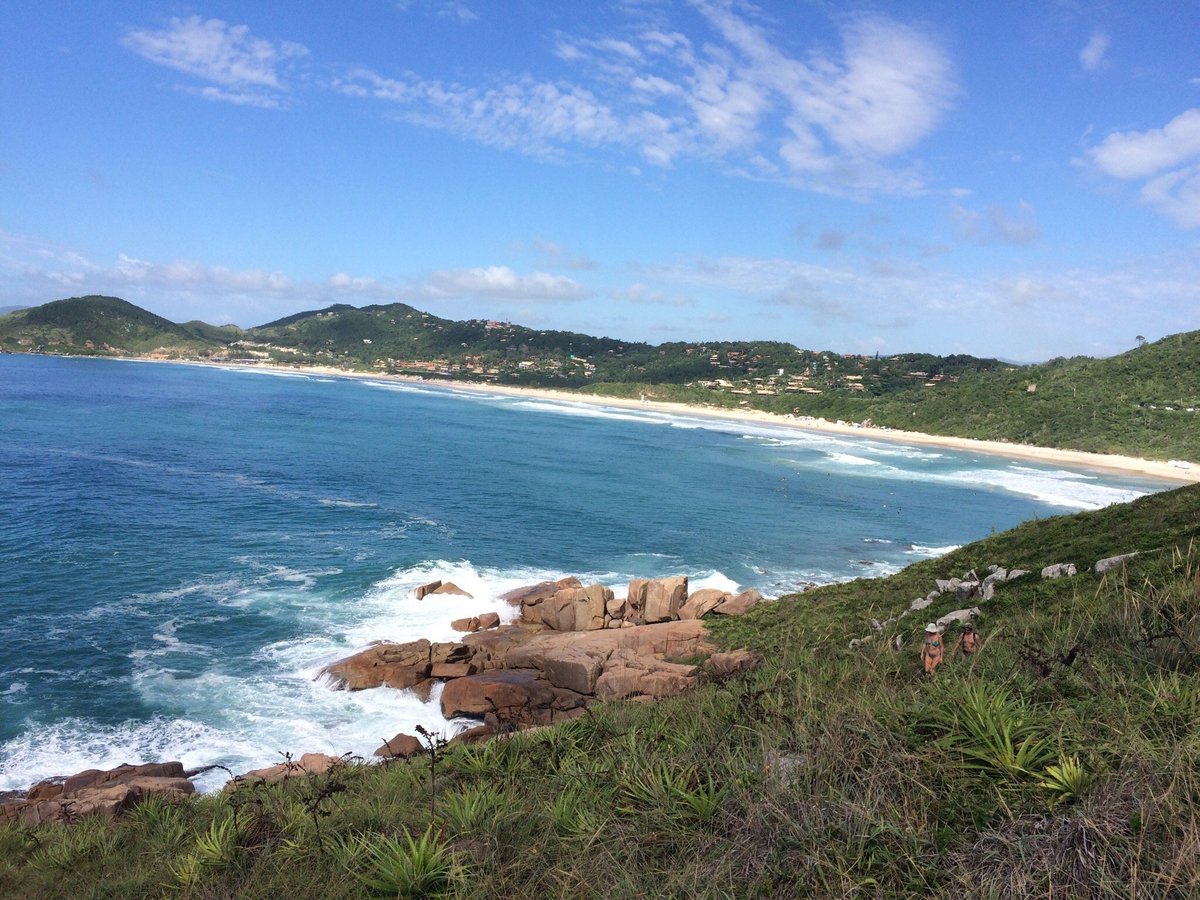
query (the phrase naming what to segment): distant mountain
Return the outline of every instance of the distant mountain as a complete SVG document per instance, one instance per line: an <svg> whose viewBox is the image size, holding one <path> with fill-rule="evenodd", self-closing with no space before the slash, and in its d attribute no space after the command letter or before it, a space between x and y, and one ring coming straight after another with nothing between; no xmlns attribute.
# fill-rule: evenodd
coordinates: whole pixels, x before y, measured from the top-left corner
<svg viewBox="0 0 1200 900"><path fill-rule="evenodd" d="M91 353L115 355L144 354L160 349L195 350L210 346L211 340L202 330L176 324L119 298L93 295L55 301L40 306L19 310L0 320L0 347L62 353Z"/></svg>
<svg viewBox="0 0 1200 900"><path fill-rule="evenodd" d="M0 316L1 316L20 310L29 308L27 306L19 305L13 305L11 306L6 306L0 307Z"/></svg>

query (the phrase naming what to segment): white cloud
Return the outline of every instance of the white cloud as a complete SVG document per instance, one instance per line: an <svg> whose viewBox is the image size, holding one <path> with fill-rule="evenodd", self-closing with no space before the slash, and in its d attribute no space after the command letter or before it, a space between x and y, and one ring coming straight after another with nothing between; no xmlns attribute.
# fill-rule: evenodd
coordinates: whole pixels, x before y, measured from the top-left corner
<svg viewBox="0 0 1200 900"><path fill-rule="evenodd" d="M1080 63L1084 70L1089 72L1099 70L1105 63L1105 55L1110 45L1110 40L1109 36L1099 31L1094 31L1088 42L1081 50L1079 54Z"/></svg>
<svg viewBox="0 0 1200 900"><path fill-rule="evenodd" d="M1117 132L1109 135L1098 145L1086 151L1093 165L1106 174L1127 181L1145 180L1139 195L1143 202L1185 228L1200 227L1200 108L1192 108L1178 115L1163 127L1140 132Z"/></svg>
<svg viewBox="0 0 1200 900"><path fill-rule="evenodd" d="M432 272L425 281L424 293L435 298L471 297L518 301L577 301L589 298L592 294L590 289L568 277L539 272L521 276L505 265Z"/></svg>
<svg viewBox="0 0 1200 900"><path fill-rule="evenodd" d="M291 61L308 54L304 45L288 41L270 41L253 37L246 25L231 25L221 20L194 16L187 18L172 18L165 29L132 29L121 40L124 46L151 62L194 76L217 86L205 88L197 93L208 99L261 106L278 106L278 97L287 88L280 73Z"/></svg>
<svg viewBox="0 0 1200 900"><path fill-rule="evenodd" d="M414 0L399 0L396 5L398 9L406 12L419 5L439 17L465 23L472 23L479 20L480 16L466 4L455 0L426 0L426 2L414 2Z"/></svg>
<svg viewBox="0 0 1200 900"><path fill-rule="evenodd" d="M389 76L366 68L353 69L335 82L335 88L348 96L376 98L396 105L401 119L539 158L562 159L602 147L636 155L651 165L667 168L683 157L716 161L732 173L786 180L798 186L824 191L910 193L922 189L922 179L910 164L892 164L933 132L958 90L949 58L935 40L923 32L881 16L862 16L844 24L840 54L812 51L803 59L785 54L757 24L731 4L696 0L696 6L711 31L702 41L633 20L625 35L559 36L552 52L571 67L572 79L549 81L525 74L473 86L428 79L412 72Z"/></svg>
<svg viewBox="0 0 1200 900"><path fill-rule="evenodd" d="M1108 174L1121 179L1134 179L1148 177L1196 159L1200 154L1200 108L1192 108L1178 115L1162 128L1138 132L1119 132L1108 135L1098 146L1088 151L1095 165Z"/></svg>

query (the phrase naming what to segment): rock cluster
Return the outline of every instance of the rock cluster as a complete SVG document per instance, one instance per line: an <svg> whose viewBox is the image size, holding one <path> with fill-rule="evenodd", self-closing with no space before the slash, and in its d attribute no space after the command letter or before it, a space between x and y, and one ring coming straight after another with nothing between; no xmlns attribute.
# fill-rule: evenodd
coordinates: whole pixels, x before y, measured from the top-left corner
<svg viewBox="0 0 1200 900"><path fill-rule="evenodd" d="M243 785L262 783L274 783L301 776L324 774L334 766L345 762L345 758L319 753L305 753L297 760L290 760L271 766L250 771L235 778L226 784L225 789L230 790Z"/></svg>
<svg viewBox="0 0 1200 900"><path fill-rule="evenodd" d="M617 598L612 590L598 584L585 587L574 577L555 582L548 582L511 592L503 598L521 607L523 621L555 631L583 631L623 628L681 620L699 619L708 614L741 615L762 600L761 594L753 589L734 595L714 589L700 589L689 596L686 575L660 579L632 579L625 598Z"/></svg>
<svg viewBox="0 0 1200 900"><path fill-rule="evenodd" d="M658 698L679 694L695 685L700 668L690 659L713 654L700 618L710 614L741 615L763 599L756 590L735 595L706 588L689 595L686 576L650 580L634 579L622 599L602 584L585 586L575 577L520 588L501 598L521 610L515 622L468 633L460 643L379 643L324 668L318 676L337 689L358 690L377 687L409 688L427 691L437 680L446 682L439 703L446 718L473 717L494 728L548 724L581 715L586 706L601 699ZM410 736L398 735L376 751L381 756L408 756L420 748ZM754 657L721 655L713 670L726 676L756 663Z"/></svg>
<svg viewBox="0 0 1200 900"><path fill-rule="evenodd" d="M925 609L941 598L951 596L958 602L973 600L985 602L993 599L997 585L1027 576L1029 571L1015 568L1007 569L998 565L992 565L987 568L987 576L980 577L974 569L960 577L935 580L934 590L911 601L906 609L897 615L882 621L872 619L870 624L873 634L850 640L849 649L854 650L871 641L876 633L882 632L884 628L911 614ZM956 609L941 616L934 621L940 629L952 623L964 623L980 615L982 609L977 605ZM1094 566L1094 572L1099 575L1123 567L1139 553L1130 552L1098 560ZM1076 576L1078 571L1074 563L1060 563L1044 567L1039 574L1042 580ZM900 646L900 636L896 637L896 647Z"/></svg>
<svg viewBox="0 0 1200 900"><path fill-rule="evenodd" d="M46 822L68 822L85 815L98 815L109 819L116 818L149 796L162 796L174 799L194 793L195 789L180 761L135 766L125 764L110 770L87 770L61 780L44 781L34 786L24 799L0 803L0 824L37 825Z"/></svg>

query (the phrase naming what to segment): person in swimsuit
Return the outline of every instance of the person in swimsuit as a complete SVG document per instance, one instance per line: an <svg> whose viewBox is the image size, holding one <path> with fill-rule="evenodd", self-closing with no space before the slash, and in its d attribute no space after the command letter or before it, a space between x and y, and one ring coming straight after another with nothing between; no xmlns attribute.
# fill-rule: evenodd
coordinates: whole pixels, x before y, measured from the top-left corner
<svg viewBox="0 0 1200 900"><path fill-rule="evenodd" d="M970 622L963 624L962 633L952 653L952 657L957 657L960 653L965 656L969 656L978 652L982 646L982 641Z"/></svg>
<svg viewBox="0 0 1200 900"><path fill-rule="evenodd" d="M935 623L929 623L925 629L925 635L921 650L921 657L926 675L932 676L937 668L942 662L944 658L944 649L941 631Z"/></svg>

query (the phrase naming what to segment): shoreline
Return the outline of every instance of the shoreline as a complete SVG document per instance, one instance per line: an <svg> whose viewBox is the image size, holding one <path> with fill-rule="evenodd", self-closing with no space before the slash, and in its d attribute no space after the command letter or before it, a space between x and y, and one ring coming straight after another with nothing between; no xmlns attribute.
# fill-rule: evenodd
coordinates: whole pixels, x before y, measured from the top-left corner
<svg viewBox="0 0 1200 900"><path fill-rule="evenodd" d="M513 397L533 398L592 406L675 415L682 415L841 436L923 446L931 446L1027 461L1061 464L1079 468L1136 475L1182 484L1200 483L1200 463L1183 468L1168 462L1141 458L978 439L937 435L809 418L795 418L757 410L708 407L678 402L586 395L559 389L426 379L416 376L350 371L330 366L290 366L273 363L241 363L131 357L94 357L144 362L202 366L226 369L274 372L284 374L307 374L417 384L436 390L469 391Z"/></svg>

